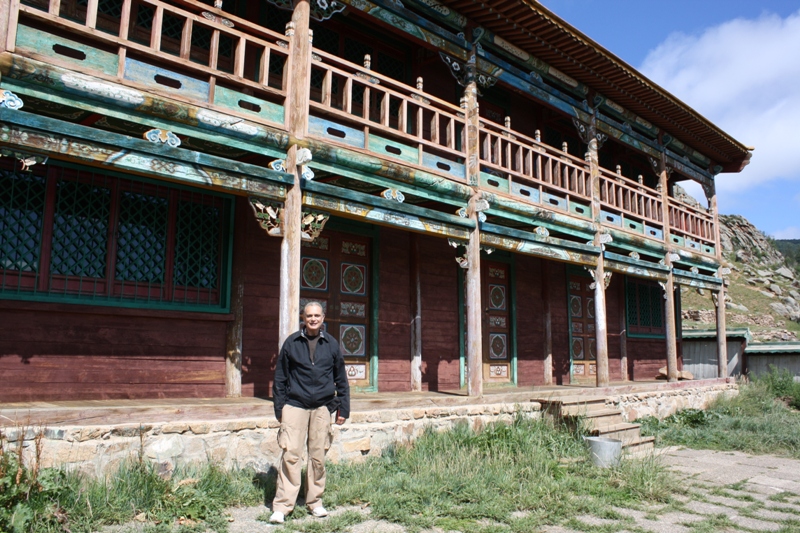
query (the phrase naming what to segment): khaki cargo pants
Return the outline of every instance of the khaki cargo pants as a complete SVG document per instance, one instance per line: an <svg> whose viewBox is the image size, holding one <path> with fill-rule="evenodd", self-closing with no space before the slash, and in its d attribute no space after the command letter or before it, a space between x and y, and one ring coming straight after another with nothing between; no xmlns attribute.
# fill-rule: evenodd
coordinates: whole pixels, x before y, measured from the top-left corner
<svg viewBox="0 0 800 533"><path fill-rule="evenodd" d="M321 498L324 491L326 478L325 463L325 455L331 445L333 434L331 415L326 406L308 410L287 405L283 408L281 424L278 435L278 443L282 450L277 482L277 489L273 504L272 510L288 514L293 510L299 493L301 482L302 460L307 442L308 455L306 505L311 510L322 505Z"/></svg>

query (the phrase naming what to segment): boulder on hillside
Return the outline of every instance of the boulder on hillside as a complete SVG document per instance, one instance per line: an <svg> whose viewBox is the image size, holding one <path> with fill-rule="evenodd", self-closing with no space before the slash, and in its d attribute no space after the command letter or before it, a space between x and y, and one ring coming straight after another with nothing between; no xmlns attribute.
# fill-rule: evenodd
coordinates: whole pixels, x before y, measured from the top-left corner
<svg viewBox="0 0 800 533"><path fill-rule="evenodd" d="M776 283L771 283L768 288L769 290L778 296L782 296L782 290L779 285L775 284Z"/></svg>
<svg viewBox="0 0 800 533"><path fill-rule="evenodd" d="M746 264L767 266L782 265L784 261L782 254L770 244L765 235L742 216L738 215L720 215L720 238L723 252L729 254L735 254L737 260Z"/></svg>
<svg viewBox="0 0 800 533"><path fill-rule="evenodd" d="M782 267L776 270L776 274L782 276L787 279L792 280L796 279L793 273L790 269L785 266L782 266Z"/></svg>

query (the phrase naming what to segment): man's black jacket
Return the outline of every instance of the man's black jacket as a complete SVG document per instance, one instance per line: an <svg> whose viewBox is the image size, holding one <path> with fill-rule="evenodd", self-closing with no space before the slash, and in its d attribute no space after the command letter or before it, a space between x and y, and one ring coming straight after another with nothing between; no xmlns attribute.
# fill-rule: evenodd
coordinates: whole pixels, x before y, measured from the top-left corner
<svg viewBox="0 0 800 533"><path fill-rule="evenodd" d="M284 404L307 409L313 409L326 405L330 412L339 411L339 416L349 418L350 409L349 388L343 357L340 352L338 342L330 336L321 331L317 344L313 364L311 360L308 343L303 331L298 331L287 338L282 347L276 367L273 389L275 416L280 421Z"/></svg>

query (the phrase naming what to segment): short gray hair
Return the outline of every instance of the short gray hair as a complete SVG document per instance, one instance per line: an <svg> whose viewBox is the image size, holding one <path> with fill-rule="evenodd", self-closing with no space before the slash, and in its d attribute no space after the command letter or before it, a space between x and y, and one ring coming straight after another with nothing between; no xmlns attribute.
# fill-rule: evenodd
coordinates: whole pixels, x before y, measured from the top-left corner
<svg viewBox="0 0 800 533"><path fill-rule="evenodd" d="M306 309L310 306L318 306L322 312L323 316L325 312L323 305L320 302L316 301L310 301L305 304L303 308L303 315L307 314L306 313Z"/></svg>

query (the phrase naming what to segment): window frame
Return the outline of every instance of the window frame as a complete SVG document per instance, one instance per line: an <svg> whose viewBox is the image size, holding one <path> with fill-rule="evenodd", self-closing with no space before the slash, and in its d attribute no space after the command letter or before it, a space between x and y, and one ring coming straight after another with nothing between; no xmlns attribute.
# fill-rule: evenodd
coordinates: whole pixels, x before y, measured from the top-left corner
<svg viewBox="0 0 800 533"><path fill-rule="evenodd" d="M625 276L625 291L624 295L625 315L627 337L634 338L666 339L666 312L665 304L666 300L663 297L663 290L656 282L628 276ZM649 289L651 296L657 290L660 305L656 306L660 315L661 327L645 326L631 323L631 317L630 300L632 291L636 291L637 318L640 305L640 291L639 287L645 287Z"/></svg>
<svg viewBox="0 0 800 533"><path fill-rule="evenodd" d="M38 263L34 272L0 269L0 299L40 302L69 303L115 307L217 313L229 313L232 266L235 197L224 193L98 168L58 161L31 169L35 174L44 180L45 193L38 236ZM87 174L89 182L111 190L111 208L107 218L106 259L103 278L73 276L73 282L95 284L92 291L81 294L66 290L70 275L51 274L58 184L60 180L85 183L81 173ZM138 296L134 297L124 287L138 283L117 279L119 210L122 193L127 190L139 194L149 194L152 190L167 199L166 215L168 236L164 246L165 252L163 280L157 284L151 283L143 290L147 292L160 291L159 298L146 299L139 294L141 288L134 289ZM217 237L216 288L177 286L174 269L178 259L177 226L179 222L179 206L183 202L201 205L213 205L219 208L219 233ZM194 291L199 298L194 303L187 301L186 294ZM21 173L15 160L13 166L2 168L8 172ZM216 293L216 302L200 301L199 296L207 294L210 299Z"/></svg>

